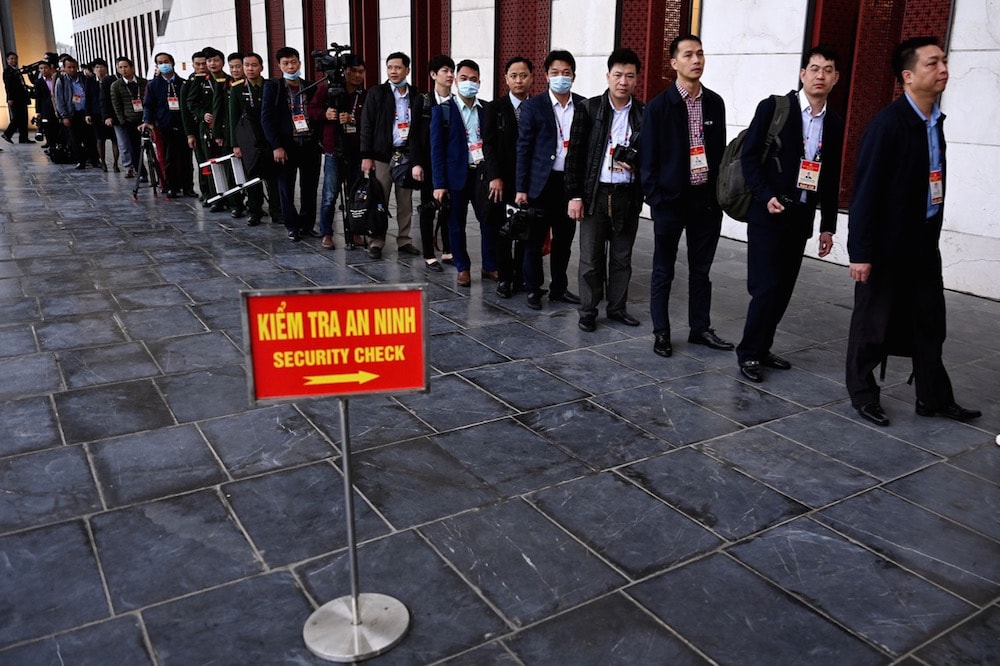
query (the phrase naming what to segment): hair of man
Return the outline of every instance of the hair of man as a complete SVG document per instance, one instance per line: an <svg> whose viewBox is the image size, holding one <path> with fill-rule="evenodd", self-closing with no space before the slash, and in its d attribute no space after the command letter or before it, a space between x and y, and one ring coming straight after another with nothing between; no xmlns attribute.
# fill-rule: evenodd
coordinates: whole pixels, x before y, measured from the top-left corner
<svg viewBox="0 0 1000 666"><path fill-rule="evenodd" d="M405 68L409 68L411 63L410 57L404 53L398 51L389 54L386 59L386 65L392 60L397 59L401 60Z"/></svg>
<svg viewBox="0 0 1000 666"><path fill-rule="evenodd" d="M607 64L609 73L614 65L634 65L638 74L641 70L641 65L639 57L633 50L626 48L617 48L610 55Z"/></svg>
<svg viewBox="0 0 1000 666"><path fill-rule="evenodd" d="M519 63L525 63L529 73L533 73L533 64L531 60L522 56L514 56L506 62L504 70L505 74L509 72L512 66Z"/></svg>
<svg viewBox="0 0 1000 666"><path fill-rule="evenodd" d="M568 50L551 50L544 61L544 69L548 71L553 62L560 61L565 62L570 65L571 70L575 75L576 62L574 57Z"/></svg>
<svg viewBox="0 0 1000 666"><path fill-rule="evenodd" d="M901 86L903 83L903 71L912 69L916 64L918 60L917 49L927 46L940 46L937 38L930 36L919 36L902 41L893 51L891 59L893 73Z"/></svg>
<svg viewBox="0 0 1000 666"><path fill-rule="evenodd" d="M456 73L464 67L472 68L477 74L480 74L480 68L478 64L474 61L470 59L465 59L460 61L455 68Z"/></svg>
<svg viewBox="0 0 1000 666"><path fill-rule="evenodd" d="M436 73L444 67L447 67L453 70L456 69L454 60L450 56L443 54L438 54L431 58L428 64L428 74Z"/></svg>
<svg viewBox="0 0 1000 666"><path fill-rule="evenodd" d="M694 41L701 45L702 45L702 41L698 35L690 34L685 34L679 35L672 40L670 44L670 48L671 58L676 58L678 53L680 44L685 41Z"/></svg>

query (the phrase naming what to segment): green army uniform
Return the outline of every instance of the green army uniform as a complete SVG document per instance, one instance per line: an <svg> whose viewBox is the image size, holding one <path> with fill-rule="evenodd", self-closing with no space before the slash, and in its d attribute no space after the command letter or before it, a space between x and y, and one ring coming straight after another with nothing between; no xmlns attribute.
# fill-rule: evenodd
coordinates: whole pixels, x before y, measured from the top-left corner
<svg viewBox="0 0 1000 666"><path fill-rule="evenodd" d="M260 85L254 85L245 79L231 83L227 113L224 125L228 131L228 146L239 146L238 129L241 120L245 115L254 130L259 157L256 162L256 168L252 168L248 161L244 161L247 178L260 177L264 180L263 186L255 185L246 190L248 210L252 218L259 219L263 214L264 188L266 188L270 214L273 224L283 224L280 208L276 174L274 168L271 148L264 139L261 124L261 105L263 94L263 79Z"/></svg>

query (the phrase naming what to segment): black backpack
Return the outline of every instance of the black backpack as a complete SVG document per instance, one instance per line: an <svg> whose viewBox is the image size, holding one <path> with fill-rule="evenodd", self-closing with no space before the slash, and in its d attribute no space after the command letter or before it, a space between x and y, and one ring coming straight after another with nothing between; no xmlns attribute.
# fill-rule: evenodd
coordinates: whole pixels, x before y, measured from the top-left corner
<svg viewBox="0 0 1000 666"><path fill-rule="evenodd" d="M727 146L722 157L716 188L718 203L725 213L737 221L747 222L749 209L753 196L745 181L741 160L744 141L748 130L744 128ZM778 135L783 128L790 112L790 101L787 95L771 95L775 102L775 106L765 143L761 162L767 159L772 144L777 142L780 149L780 142Z"/></svg>
<svg viewBox="0 0 1000 666"><path fill-rule="evenodd" d="M387 232L389 214L386 202L385 194L381 185L375 178L362 175L352 187L347 207L346 223L348 232L355 235L382 236Z"/></svg>

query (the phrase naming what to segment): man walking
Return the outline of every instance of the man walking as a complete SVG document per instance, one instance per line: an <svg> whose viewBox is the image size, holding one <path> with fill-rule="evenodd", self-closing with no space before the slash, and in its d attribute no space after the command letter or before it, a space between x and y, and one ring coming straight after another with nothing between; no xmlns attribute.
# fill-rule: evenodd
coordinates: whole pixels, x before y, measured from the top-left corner
<svg viewBox="0 0 1000 666"><path fill-rule="evenodd" d="M880 402L880 390L872 371L890 354L911 355L916 389L916 413L921 416L942 416L964 422L982 416L980 411L963 408L956 403L949 377L942 363L942 347L947 334L941 258L939 247L946 188L946 147L938 98L948 83L947 57L932 36L906 40L893 51L892 67L904 93L876 116L866 129L859 148L849 222L850 276L856 281L854 310L851 322L846 363L846 383L852 404L863 418L882 427L890 424Z"/></svg>
<svg viewBox="0 0 1000 666"><path fill-rule="evenodd" d="M786 95L788 106L787 120L771 146L767 145L768 132L778 101L772 96L760 102L744 141L741 159L745 179L754 195L749 211L748 232L748 291L751 297L742 339L736 350L741 374L755 384L763 380L762 366L788 370L792 364L770 351L776 330L789 304L801 265L806 242L812 234L817 203L822 211L818 255L823 258L831 251L836 227L844 129L844 120L827 106L827 99L839 77L836 54L829 48L816 46L804 55L800 72L801 89Z"/></svg>
<svg viewBox="0 0 1000 666"><path fill-rule="evenodd" d="M635 170L638 165L636 139L641 134L643 104L633 98L640 66L639 57L629 49L616 49L608 59L608 91L577 106L573 122L566 168L566 189L569 197L568 216L580 224L579 284L581 301L578 326L585 332L595 331L598 306L607 292L607 317L632 327L641 323L626 310L631 272L632 250L637 231L642 198Z"/></svg>
<svg viewBox="0 0 1000 666"><path fill-rule="evenodd" d="M6 54L6 64L4 68L3 77L8 104L10 108L10 123L1 136L9 143L13 143L12 138L16 132L19 136L19 143L36 143L28 136L28 109L30 97L21 72L18 67L18 55L12 51Z"/></svg>
<svg viewBox="0 0 1000 666"><path fill-rule="evenodd" d="M700 37L691 34L678 36L670 43L671 65L677 74L676 83L647 103L642 120L644 149L640 157L640 170L643 192L652 212L655 237L650 310L654 333L654 353L664 357L672 356L668 308L680 235L686 233L689 279L688 321L690 329L688 342L720 350L731 350L735 346L716 335L710 320L712 287L709 275L721 231L722 212L715 195L715 184L726 143L725 107L721 97L701 84L705 58Z"/></svg>

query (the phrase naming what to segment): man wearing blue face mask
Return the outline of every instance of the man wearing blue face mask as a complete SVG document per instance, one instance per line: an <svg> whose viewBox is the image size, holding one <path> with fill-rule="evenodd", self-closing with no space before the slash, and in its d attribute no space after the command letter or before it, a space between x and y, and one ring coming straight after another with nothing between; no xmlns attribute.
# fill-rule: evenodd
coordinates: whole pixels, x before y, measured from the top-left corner
<svg viewBox="0 0 1000 666"><path fill-rule="evenodd" d="M569 51L556 50L549 53L544 63L550 92L529 99L520 106L519 133L517 148L516 191L515 204L529 204L544 211L544 222L532 225L525 248L524 273L528 307L537 310L541 309L543 275L542 250L547 234L551 228L550 281L549 300L580 305L580 298L568 290L567 270L577 223L567 216L568 199L565 190L564 171L575 107L584 101L583 97L570 92L575 75L575 59Z"/></svg>
<svg viewBox="0 0 1000 666"><path fill-rule="evenodd" d="M174 60L171 54L160 52L153 57L159 73L147 84L143 107L143 123L139 130L157 128L164 150L163 160L165 167L163 190L167 197L174 198L181 195L194 196L193 181L192 158L181 116L181 91L185 82L174 70Z"/></svg>
<svg viewBox="0 0 1000 666"><path fill-rule="evenodd" d="M395 51L386 58L387 82L368 90L366 102L363 108L360 129L360 154L362 159L361 170L378 180L387 198L391 187L395 191L397 232L397 242L400 255L422 255L421 251L413 245L410 236L412 212L412 190L394 182L391 169L392 165L408 165L410 160L410 134L412 119L412 109L419 92L407 83L407 77L410 71L410 57L403 53ZM371 236L368 256L374 259L381 258L386 236Z"/></svg>
<svg viewBox="0 0 1000 666"><path fill-rule="evenodd" d="M497 277L496 267L495 234L485 222L485 168L482 133L484 106L478 99L480 69L478 64L470 60L464 60L458 63L456 71L458 98L451 98L433 108L431 119L431 153L435 200L443 203L446 196L450 197L449 234L454 264L458 272L457 284L461 287L471 287L471 262L467 249L465 228L468 206L471 202L482 233L482 277L495 281Z"/></svg>
<svg viewBox="0 0 1000 666"><path fill-rule="evenodd" d="M276 168L281 210L289 241L297 242L303 237L312 236L316 221L317 195L322 152L317 136L309 122L307 112L314 91L301 76L301 64L298 51L290 47L281 47L276 53L282 77L269 80L264 85L261 106L261 123L266 141L271 147ZM295 179L299 180L300 208L295 210Z"/></svg>

